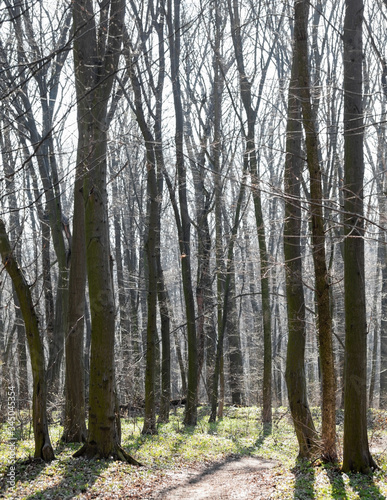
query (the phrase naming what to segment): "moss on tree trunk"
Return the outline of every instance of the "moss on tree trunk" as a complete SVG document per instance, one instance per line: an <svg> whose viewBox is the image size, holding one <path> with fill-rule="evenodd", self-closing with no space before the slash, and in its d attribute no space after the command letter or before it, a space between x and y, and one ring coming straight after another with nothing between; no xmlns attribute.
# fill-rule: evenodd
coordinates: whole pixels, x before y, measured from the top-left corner
<svg viewBox="0 0 387 500"><path fill-rule="evenodd" d="M25 325L27 339L30 355L33 380L33 397L32 406L33 426L35 445L34 457L49 461L55 458L48 431L47 411L46 407L47 393L46 376L43 343L40 335L38 321L35 311L31 295L30 288L18 264L13 255L6 231L4 222L0 219L0 250L2 262L4 266L11 278L16 291Z"/></svg>

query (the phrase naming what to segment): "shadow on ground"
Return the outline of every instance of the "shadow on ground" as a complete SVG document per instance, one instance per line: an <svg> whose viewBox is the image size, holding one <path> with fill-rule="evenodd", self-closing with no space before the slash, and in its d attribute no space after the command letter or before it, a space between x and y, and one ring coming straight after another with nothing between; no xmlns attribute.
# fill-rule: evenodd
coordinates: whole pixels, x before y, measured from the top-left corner
<svg viewBox="0 0 387 500"><path fill-rule="evenodd" d="M180 475L174 475L172 484L159 491L155 499L160 500L193 499L198 500L205 499L210 500L254 498L254 499L269 498L271 492L262 488L262 483L257 484L256 477L263 477L264 473L276 468L278 464L274 461L253 457L243 456L245 457L229 457L222 461L200 470L190 470L180 473Z"/></svg>

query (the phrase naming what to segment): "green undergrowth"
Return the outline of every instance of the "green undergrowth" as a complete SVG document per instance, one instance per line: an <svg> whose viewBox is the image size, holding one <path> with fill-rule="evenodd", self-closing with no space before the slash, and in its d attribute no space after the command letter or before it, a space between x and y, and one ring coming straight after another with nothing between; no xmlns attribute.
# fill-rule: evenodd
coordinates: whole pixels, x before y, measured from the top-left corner
<svg viewBox="0 0 387 500"><path fill-rule="evenodd" d="M82 458L73 459L72 455L79 448L79 444L64 445L60 440L63 428L57 423L49 428L57 459L48 464L30 459L33 455L33 442L31 428L27 425L17 428L15 435L15 448L11 447L6 424L0 427L0 465L1 483L0 498L29 499L150 498L159 485L168 480L168 474L243 456L259 457L273 461L274 467L264 476L272 492L270 498L291 499L387 499L387 412L373 410L369 412L369 436L372 453L380 468L371 476L340 473L340 464L323 464L317 460L312 463L297 460L297 444L288 408L278 408L273 411L273 423L271 427L263 427L260 421L260 409L253 407L226 407L223 418L214 423L208 423L209 407L198 407L198 425L194 428L184 428L183 423L183 409L179 408L176 413L171 412L169 424L158 424L158 434L154 436L141 435L143 420L139 417L122 419L122 446L135 458L145 465L141 468L108 460L87 461ZM12 491L6 478L14 466L16 486ZM339 411L337 415L339 443L339 451L342 438L342 415ZM318 409L313 409L313 415L318 425L320 415ZM16 453L16 461L11 457L14 449Z"/></svg>
<svg viewBox="0 0 387 500"><path fill-rule="evenodd" d="M280 409L275 413L273 429L264 429L260 422L260 411L256 408L247 407L241 408L231 407L225 408L224 417L215 423L208 423L209 413L209 408L201 407L198 411L198 425L194 428L185 428L182 424L182 410L176 415L171 414L169 424L158 425L158 436L144 436L138 433L142 426L142 419L127 421L123 425L125 438L122 444L133 452L136 458L147 465L168 468L175 464L209 461L218 461L230 456L241 456L245 455L256 456L278 460L289 465L296 450L296 444L289 417L285 409Z"/></svg>

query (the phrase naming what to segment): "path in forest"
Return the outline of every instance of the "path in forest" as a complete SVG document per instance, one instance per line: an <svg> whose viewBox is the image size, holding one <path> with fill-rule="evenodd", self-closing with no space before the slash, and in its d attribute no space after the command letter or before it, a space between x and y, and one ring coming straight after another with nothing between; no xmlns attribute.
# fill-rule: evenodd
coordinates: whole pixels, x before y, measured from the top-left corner
<svg viewBox="0 0 387 500"><path fill-rule="evenodd" d="M156 500L176 500L180 499L191 500L238 500L243 499L268 500L276 490L276 475L274 469L278 466L278 462L252 457L242 457L238 458L229 458L224 461L213 464L209 467L205 467L201 469L181 472L170 472L168 484L153 497Z"/></svg>

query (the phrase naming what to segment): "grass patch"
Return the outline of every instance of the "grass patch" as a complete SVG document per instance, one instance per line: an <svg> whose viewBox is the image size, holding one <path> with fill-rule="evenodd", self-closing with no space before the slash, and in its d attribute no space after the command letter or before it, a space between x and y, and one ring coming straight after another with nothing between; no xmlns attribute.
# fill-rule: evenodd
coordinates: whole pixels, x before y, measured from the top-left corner
<svg viewBox="0 0 387 500"><path fill-rule="evenodd" d="M62 445L59 440L63 430L58 424L51 426L50 431L57 459L49 464L32 460L34 445L28 428L17 436L15 469L16 473L16 487L12 492L7 486L6 475L10 465L10 450L6 425L0 427L0 449L1 497L27 500L66 498L150 498L159 484L168 480L168 474L207 463L219 462L231 456L254 456L277 461L277 465L266 477L274 489L272 498L289 499L382 499L387 497L387 412L369 411L369 432L371 448L380 469L371 476L339 473L340 463L335 466L297 461L297 443L288 410L284 408L275 409L272 429L264 429L260 421L260 410L254 407L246 408L225 407L224 418L215 423L208 423L210 408L201 406L198 410L198 425L194 428L184 428L183 423L183 410L179 409L175 414L171 414L170 423L158 425L158 436L141 436L143 419L135 418L122 420L122 446L147 467L137 468L123 463L106 460L88 461L82 458L74 459L72 455L80 445ZM338 434L341 435L342 427L341 419L338 418ZM318 425L319 411L315 408L314 413Z"/></svg>

